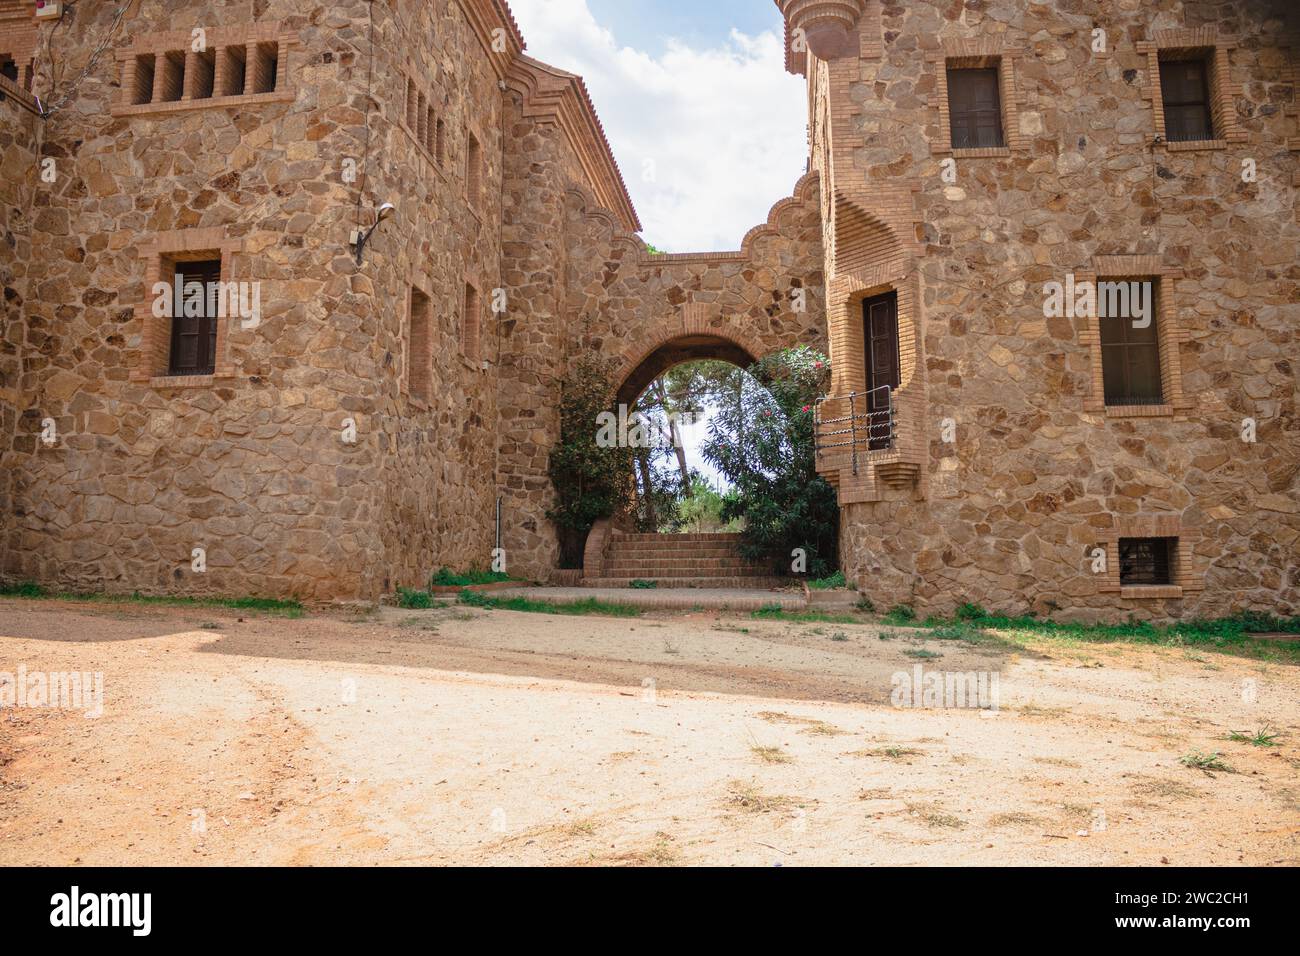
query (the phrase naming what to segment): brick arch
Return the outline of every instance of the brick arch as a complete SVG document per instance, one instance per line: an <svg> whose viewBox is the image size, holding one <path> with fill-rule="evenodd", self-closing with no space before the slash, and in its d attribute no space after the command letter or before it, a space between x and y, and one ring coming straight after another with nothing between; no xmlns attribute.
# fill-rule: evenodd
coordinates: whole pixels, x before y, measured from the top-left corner
<svg viewBox="0 0 1300 956"><path fill-rule="evenodd" d="M628 345L622 352L623 360L615 379L617 383L616 402L630 405L659 375L677 365L690 361L709 359L727 361L746 369L770 351L734 322L710 320L701 307L688 305L684 308L682 316L654 328L644 337Z"/></svg>

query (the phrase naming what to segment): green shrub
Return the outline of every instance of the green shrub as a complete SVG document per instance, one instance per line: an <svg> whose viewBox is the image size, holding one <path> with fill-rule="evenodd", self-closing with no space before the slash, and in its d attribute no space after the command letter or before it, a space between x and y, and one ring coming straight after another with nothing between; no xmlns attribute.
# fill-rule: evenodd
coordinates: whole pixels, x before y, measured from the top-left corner
<svg viewBox="0 0 1300 956"><path fill-rule="evenodd" d="M884 617L886 621L893 624L904 625L915 621L916 617L915 611L910 605L900 604L890 609Z"/></svg>
<svg viewBox="0 0 1300 956"><path fill-rule="evenodd" d="M399 607L406 609L429 609L435 606L435 602L431 594L427 591L398 587L397 592L397 602Z"/></svg>
<svg viewBox="0 0 1300 956"><path fill-rule="evenodd" d="M472 569L466 572L454 572L446 567L442 567L431 577L430 587L460 587L505 582L511 580L509 575L501 572L483 571L476 569Z"/></svg>
<svg viewBox="0 0 1300 956"><path fill-rule="evenodd" d="M658 589L658 582L639 579L637 579L630 582L629 587L635 589Z"/></svg>
<svg viewBox="0 0 1300 956"><path fill-rule="evenodd" d="M846 580L842 571L837 571L833 574L822 578L811 580L808 583L809 588L815 590L822 590L841 589L846 587Z"/></svg>
<svg viewBox="0 0 1300 956"><path fill-rule="evenodd" d="M775 352L733 378L733 387L719 399L709 424L710 434L701 451L732 486L723 496L722 520L745 519L741 550L747 560L766 561L777 573L788 573L793 550L802 548L807 556L807 573L815 580L832 574L838 562L839 509L835 490L817 473L814 436L814 410L817 398L826 391L830 366L825 356L805 346Z"/></svg>

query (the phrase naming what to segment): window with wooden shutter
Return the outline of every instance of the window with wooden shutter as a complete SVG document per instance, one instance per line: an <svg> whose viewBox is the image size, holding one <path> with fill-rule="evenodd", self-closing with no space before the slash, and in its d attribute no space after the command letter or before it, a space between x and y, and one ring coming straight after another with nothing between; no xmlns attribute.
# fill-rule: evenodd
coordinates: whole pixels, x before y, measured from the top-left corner
<svg viewBox="0 0 1300 956"><path fill-rule="evenodd" d="M221 259L195 261L179 261L174 264L172 321L168 374L175 376L212 375L215 371L221 272Z"/></svg>
<svg viewBox="0 0 1300 956"><path fill-rule="evenodd" d="M951 144L954 149L1000 148L1006 145L1002 123L999 70L995 67L972 69L948 68L947 73L951 138Z"/></svg>
<svg viewBox="0 0 1300 956"><path fill-rule="evenodd" d="M1150 317L1145 326L1130 315L1103 316L1099 319L1105 404L1109 406L1126 406L1161 405L1165 402L1161 371L1158 308L1155 297L1158 293L1153 288Z"/></svg>
<svg viewBox="0 0 1300 956"><path fill-rule="evenodd" d="M869 449L882 450L891 447L892 431L889 414L892 391L900 386L900 361L897 293L891 293L865 300L863 304L866 384L868 393L866 405L869 416Z"/></svg>
<svg viewBox="0 0 1300 956"><path fill-rule="evenodd" d="M1208 61L1205 57L1187 59L1160 59L1161 96L1164 106L1166 137L1171 142L1206 141L1214 139Z"/></svg>
<svg viewBox="0 0 1300 956"><path fill-rule="evenodd" d="M1174 560L1178 538L1120 538L1119 543L1120 575L1121 586L1168 586L1174 582Z"/></svg>

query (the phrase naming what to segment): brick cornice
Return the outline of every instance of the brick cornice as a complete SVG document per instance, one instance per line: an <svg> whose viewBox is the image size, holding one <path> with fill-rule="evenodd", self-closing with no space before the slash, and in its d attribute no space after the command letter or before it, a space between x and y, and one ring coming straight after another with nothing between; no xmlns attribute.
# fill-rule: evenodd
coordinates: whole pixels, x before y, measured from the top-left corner
<svg viewBox="0 0 1300 956"><path fill-rule="evenodd" d="M504 79L514 61L526 48L526 44L508 4L502 0L457 0L499 80ZM494 43L498 37L505 37L506 50L494 49Z"/></svg>
<svg viewBox="0 0 1300 956"><path fill-rule="evenodd" d="M642 227L624 180L592 101L582 78L520 54L510 67L506 80L509 87L522 95L524 116L554 122L565 134L575 152L599 204L614 213L622 227L630 232L639 232Z"/></svg>

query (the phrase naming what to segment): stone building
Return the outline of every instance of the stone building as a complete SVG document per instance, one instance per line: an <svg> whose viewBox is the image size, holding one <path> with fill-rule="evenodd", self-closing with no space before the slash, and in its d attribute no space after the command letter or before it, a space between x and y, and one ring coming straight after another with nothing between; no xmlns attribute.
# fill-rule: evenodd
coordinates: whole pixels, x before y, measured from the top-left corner
<svg viewBox="0 0 1300 956"><path fill-rule="evenodd" d="M558 565L546 459L558 436L559 383L574 357L595 351L613 362L624 399L676 361L707 355L741 363L801 342L830 351L835 384L821 408L821 469L840 491L845 572L878 603L944 612L963 601L1100 618L1298 609L1296 388L1298 129L1295 37L1284 0L1028 3L1018 0L778 0L787 25L788 68L809 83L809 171L732 252L652 255L582 79L531 58L504 0L152 0L78 5L39 19L34 0L0 0L0 284L0 576L99 590L371 599L443 566L486 566L500 545L514 574L548 580ZM1074 309L1077 289L1112 279L1152 294L1151 321L1124 325ZM198 277L246 294L225 315L203 302L187 315L184 281ZM1043 289L1068 284L1071 308L1052 315ZM355 252L385 202L397 207Z"/></svg>

